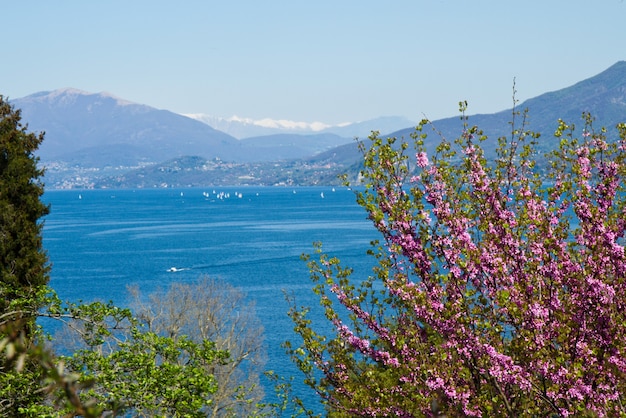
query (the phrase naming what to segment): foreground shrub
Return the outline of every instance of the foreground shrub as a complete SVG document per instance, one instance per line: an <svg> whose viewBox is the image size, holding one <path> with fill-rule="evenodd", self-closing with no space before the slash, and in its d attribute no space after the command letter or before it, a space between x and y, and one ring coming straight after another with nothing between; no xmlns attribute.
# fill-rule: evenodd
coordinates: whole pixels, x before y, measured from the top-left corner
<svg viewBox="0 0 626 418"><path fill-rule="evenodd" d="M626 258L624 253L626 124L618 124L615 138L607 138L605 129L594 131L591 115L584 114L581 131L560 120L553 138L541 140L558 143L540 168L536 164L538 134L513 127L510 138L500 138L496 160L487 162L481 144L486 137L477 127L471 127L463 115L462 134L453 142L443 139L435 153L426 154L428 120L419 124L413 137L413 146L373 134L370 148L363 145L365 189L356 196L383 238L369 252L377 258L375 275L356 284L337 259L323 255L309 263L322 306L336 333L328 337L314 330L306 310L293 307L290 314L303 343L299 346L287 343L289 353L322 398L330 416L625 416L626 360Z"/></svg>

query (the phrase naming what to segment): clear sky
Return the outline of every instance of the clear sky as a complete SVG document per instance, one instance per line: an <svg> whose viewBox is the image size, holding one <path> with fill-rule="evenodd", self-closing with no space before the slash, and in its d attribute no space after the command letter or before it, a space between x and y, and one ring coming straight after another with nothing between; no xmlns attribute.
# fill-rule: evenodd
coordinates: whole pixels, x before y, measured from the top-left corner
<svg viewBox="0 0 626 418"><path fill-rule="evenodd" d="M388 0L219 0L159 0L53 1L5 0L0 8L1 31L0 94L11 99L46 90L71 87L92 92L107 92L131 101L181 113L202 113L225 117L232 116L332 123L351 122L392 115L404 116L417 121L425 115L431 119L456 115L458 100L469 100L470 113L491 113L512 107L512 86L514 77L520 101L568 86L600 72L626 57L626 6L625 0Z"/></svg>

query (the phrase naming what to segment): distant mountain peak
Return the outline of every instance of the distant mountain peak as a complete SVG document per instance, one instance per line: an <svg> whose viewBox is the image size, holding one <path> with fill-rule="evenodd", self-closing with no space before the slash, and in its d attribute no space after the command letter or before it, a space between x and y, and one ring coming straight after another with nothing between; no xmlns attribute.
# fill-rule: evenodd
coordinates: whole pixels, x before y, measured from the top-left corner
<svg viewBox="0 0 626 418"><path fill-rule="evenodd" d="M624 70L626 70L626 60L622 60L617 62L607 69L607 71L614 68Z"/></svg>
<svg viewBox="0 0 626 418"><path fill-rule="evenodd" d="M199 113L183 115L202 122L225 132L229 132L235 136L240 138L268 134L274 134L279 132L286 133L302 133L306 134L319 132L332 127L332 125L317 121L311 122L295 121L284 119L274 119L270 118L256 119L242 117L235 115L226 118ZM348 125L349 123L338 125L341 126Z"/></svg>
<svg viewBox="0 0 626 418"><path fill-rule="evenodd" d="M241 122L267 128L298 131L310 131L317 132L333 126L319 121L309 122L302 122L283 119L278 119L264 118L259 120L255 120L247 118L241 118L235 115L227 119L229 121Z"/></svg>
<svg viewBox="0 0 626 418"><path fill-rule="evenodd" d="M386 116L364 121L354 122L346 122L333 125L318 121L312 122L295 121L284 119L274 119L270 118L256 119L240 117L236 115L226 118L198 113L183 115L204 123L240 139L254 137L288 133L289 134L300 134L307 135L325 133L329 133L349 138L368 136L372 130L378 130L382 132L389 132L416 124L404 117Z"/></svg>
<svg viewBox="0 0 626 418"><path fill-rule="evenodd" d="M610 84L613 85L617 84L621 85L626 84L626 78L623 76L626 75L626 61L619 61L595 76L591 77L580 82L581 83L590 81L599 82L607 81L607 78L611 80Z"/></svg>
<svg viewBox="0 0 626 418"><path fill-rule="evenodd" d="M51 91L37 93L41 95L46 95L52 97L57 97L63 95L89 95L93 94L86 91L70 87L65 88L58 89Z"/></svg>
<svg viewBox="0 0 626 418"><path fill-rule="evenodd" d="M41 91L25 97L19 100L33 101L34 102L64 103L68 104L73 103L80 98L86 98L97 99L97 98L113 100L116 105L124 106L129 105L139 105L132 102L118 97L112 94L107 92L93 93L70 87L66 87L50 91Z"/></svg>

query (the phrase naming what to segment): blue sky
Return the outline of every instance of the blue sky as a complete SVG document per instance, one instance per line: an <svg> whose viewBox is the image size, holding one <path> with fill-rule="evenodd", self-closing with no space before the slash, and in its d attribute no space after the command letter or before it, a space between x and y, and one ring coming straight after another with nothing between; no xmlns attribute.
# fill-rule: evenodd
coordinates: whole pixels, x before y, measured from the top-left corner
<svg viewBox="0 0 626 418"><path fill-rule="evenodd" d="M340 123L390 115L404 116L417 121L425 115L432 119L456 115L458 100L469 100L470 113L490 113L512 107L512 84L515 77L519 100L565 87L594 75L626 57L626 3L622 0L523 0L414 0L410 1L330 0L264 0L183 1L137 0L77 1L6 1L0 11L3 38L0 71L0 94L15 99L40 91L71 87L93 92L105 91L125 99L180 113L204 113L216 116L285 119L311 122Z"/></svg>

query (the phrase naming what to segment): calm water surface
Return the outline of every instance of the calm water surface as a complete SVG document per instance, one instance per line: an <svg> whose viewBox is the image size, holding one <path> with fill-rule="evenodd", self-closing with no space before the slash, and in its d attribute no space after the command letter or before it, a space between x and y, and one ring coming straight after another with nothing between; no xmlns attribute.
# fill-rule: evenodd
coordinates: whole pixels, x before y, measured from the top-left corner
<svg viewBox="0 0 626 418"><path fill-rule="evenodd" d="M112 300L118 305L127 306L127 285L138 285L144 294L175 282L193 282L203 275L220 278L243 290L256 305L257 313L264 325L269 359L267 368L286 375L297 373L279 345L287 339L295 340L290 319L286 315L288 307L283 292L293 293L299 305L317 305L305 263L300 260L301 253L312 253L312 242L322 241L325 250L356 270L356 277L368 274L372 262L365 254L371 240L377 238L377 233L366 218L365 211L355 203L354 192L343 188L223 188L193 189L47 191L43 199L51 205L51 214L45 218L44 244L52 264L51 285L62 299L75 301ZM308 393L304 387L296 387L296 392Z"/></svg>

